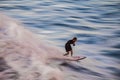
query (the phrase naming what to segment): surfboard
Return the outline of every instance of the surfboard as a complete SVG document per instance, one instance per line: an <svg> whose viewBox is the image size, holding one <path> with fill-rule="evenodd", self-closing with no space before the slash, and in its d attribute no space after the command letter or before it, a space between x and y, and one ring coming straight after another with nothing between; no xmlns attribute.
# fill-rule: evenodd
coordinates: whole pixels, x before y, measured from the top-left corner
<svg viewBox="0 0 120 80"><path fill-rule="evenodd" d="M75 60L76 61L82 60L86 58L86 57L77 56L73 56L73 57Z"/></svg>
<svg viewBox="0 0 120 80"><path fill-rule="evenodd" d="M62 55L64 56L59 57L59 59L62 58L60 59L72 61L77 61L82 60L86 58L85 56L66 56Z"/></svg>

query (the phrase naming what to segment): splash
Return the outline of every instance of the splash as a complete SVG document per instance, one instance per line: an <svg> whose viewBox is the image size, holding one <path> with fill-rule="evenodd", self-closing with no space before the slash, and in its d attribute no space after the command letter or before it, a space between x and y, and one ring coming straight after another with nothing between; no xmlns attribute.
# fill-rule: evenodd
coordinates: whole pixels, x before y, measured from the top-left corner
<svg viewBox="0 0 120 80"><path fill-rule="evenodd" d="M49 67L51 66L47 65L47 64L49 60L47 59L52 58L47 54L60 53L60 51L51 46L51 47L45 44L45 42L42 42L40 38L33 33L28 30L24 27L23 27L21 23L20 23L16 20L6 16L7 15L0 14L0 79L2 80L6 80L10 79L13 80L62 80L62 71L61 71L57 68Z"/></svg>

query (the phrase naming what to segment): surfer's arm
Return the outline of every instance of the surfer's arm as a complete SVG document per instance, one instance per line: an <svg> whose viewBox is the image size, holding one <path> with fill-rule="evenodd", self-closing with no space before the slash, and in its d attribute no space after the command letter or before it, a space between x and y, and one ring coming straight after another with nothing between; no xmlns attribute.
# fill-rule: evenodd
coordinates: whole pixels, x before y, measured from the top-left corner
<svg viewBox="0 0 120 80"><path fill-rule="evenodd" d="M75 46L75 44L72 45Z"/></svg>
<svg viewBox="0 0 120 80"><path fill-rule="evenodd" d="M75 46L75 42L74 41L73 46Z"/></svg>

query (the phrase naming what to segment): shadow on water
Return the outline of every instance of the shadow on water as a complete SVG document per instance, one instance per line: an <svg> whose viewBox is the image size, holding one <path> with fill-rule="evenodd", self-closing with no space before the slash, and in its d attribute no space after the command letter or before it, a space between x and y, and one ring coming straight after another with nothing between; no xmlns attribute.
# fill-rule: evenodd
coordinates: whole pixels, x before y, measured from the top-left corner
<svg viewBox="0 0 120 80"><path fill-rule="evenodd" d="M7 64L5 60L3 59L5 58L0 57L0 75L4 75L2 76L0 76L0 80L6 80L11 79L9 80L14 80L18 79L19 75L17 74L19 73L14 70L8 65Z"/></svg>
<svg viewBox="0 0 120 80"><path fill-rule="evenodd" d="M77 72L81 73L85 74L83 73L87 74L100 77L103 77L103 75L97 72L95 72L86 68L79 66L67 63L68 62L65 62L61 64L60 65L68 68L72 70Z"/></svg>

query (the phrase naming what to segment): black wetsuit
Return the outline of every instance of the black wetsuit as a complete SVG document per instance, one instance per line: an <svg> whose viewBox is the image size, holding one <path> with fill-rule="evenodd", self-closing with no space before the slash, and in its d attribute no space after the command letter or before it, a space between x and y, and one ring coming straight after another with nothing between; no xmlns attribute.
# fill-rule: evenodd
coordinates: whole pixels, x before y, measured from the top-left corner
<svg viewBox="0 0 120 80"><path fill-rule="evenodd" d="M72 43L74 47L75 45L75 44L73 40L71 40L67 41L67 43L65 45L66 52L73 50L72 49L71 45Z"/></svg>

